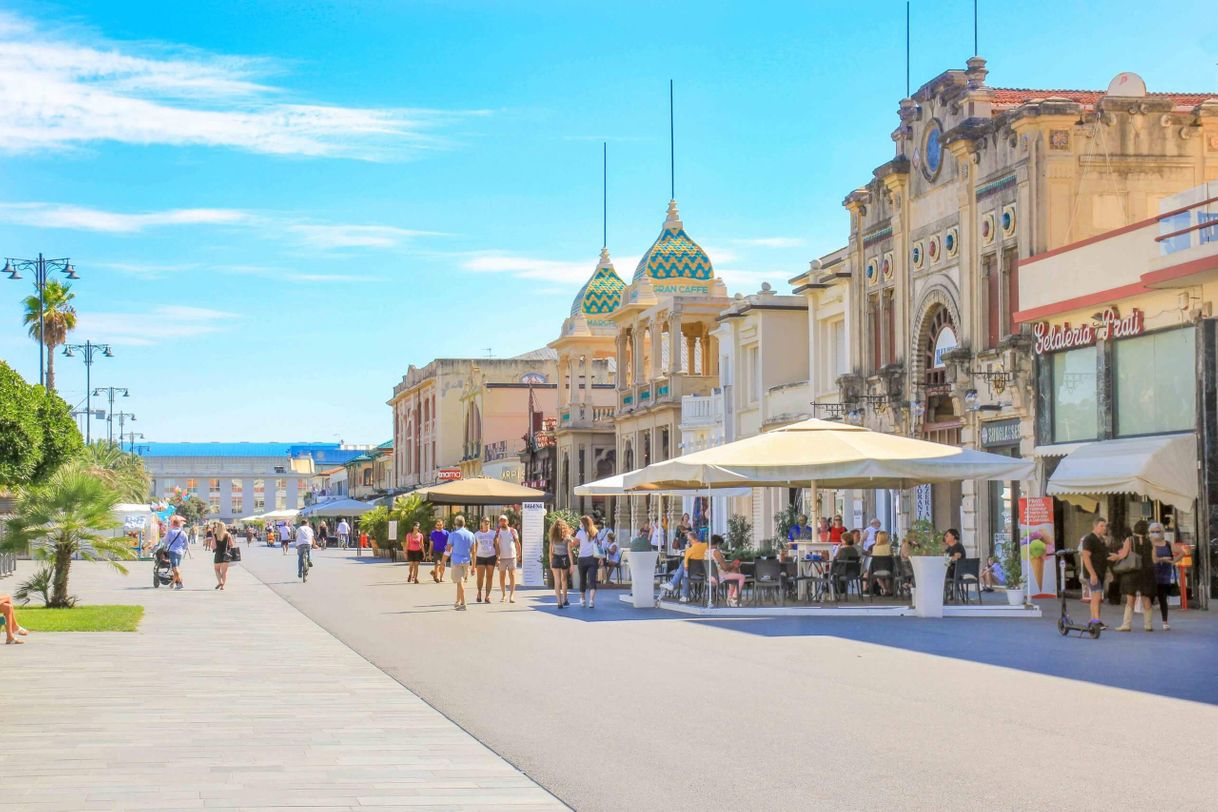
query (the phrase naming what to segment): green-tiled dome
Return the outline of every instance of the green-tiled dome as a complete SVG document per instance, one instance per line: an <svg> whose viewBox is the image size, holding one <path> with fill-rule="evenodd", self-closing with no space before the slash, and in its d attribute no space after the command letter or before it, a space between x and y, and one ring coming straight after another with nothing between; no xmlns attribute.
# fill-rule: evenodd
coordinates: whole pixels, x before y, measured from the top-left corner
<svg viewBox="0 0 1218 812"><path fill-rule="evenodd" d="M632 280L638 282L645 274L655 281L686 280L710 281L714 274L712 264L706 252L688 236L684 229L674 200L670 202L666 219L660 236L639 262Z"/></svg>
<svg viewBox="0 0 1218 812"><path fill-rule="evenodd" d="M609 257L607 249L602 249L600 259L593 275L580 290L573 302L570 315L573 317L582 314L586 316L605 316L610 314L620 305L625 284L616 272Z"/></svg>

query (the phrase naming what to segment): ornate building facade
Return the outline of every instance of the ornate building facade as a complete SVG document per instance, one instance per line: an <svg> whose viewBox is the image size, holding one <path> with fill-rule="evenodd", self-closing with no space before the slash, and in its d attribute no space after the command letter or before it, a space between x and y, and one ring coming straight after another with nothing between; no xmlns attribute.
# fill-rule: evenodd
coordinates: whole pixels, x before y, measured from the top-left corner
<svg viewBox="0 0 1218 812"><path fill-rule="evenodd" d="M576 497L572 491L576 486L612 475L616 470L617 455L614 426L616 396L615 379L616 364L613 315L620 306L625 283L615 271L607 249L603 249L592 275L576 295L559 337L548 345L556 351L559 378L558 415L553 432L556 454L555 482L553 488L556 506L583 514L592 510L610 516L608 499Z"/></svg>
<svg viewBox="0 0 1218 812"><path fill-rule="evenodd" d="M715 276L711 261L704 250L686 234L675 200L671 202L659 237L642 257L628 286L623 290L621 303L612 313L615 335L617 394L615 422L617 472L625 472L679 455L682 398L686 395L709 396L718 385L718 345L712 334L718 315L729 303L725 284ZM637 528L647 515L655 516L658 509L657 497L618 499L615 524L619 528ZM681 506L678 500L667 500L666 509L669 527L675 525Z"/></svg>
<svg viewBox="0 0 1218 812"><path fill-rule="evenodd" d="M1012 318L1019 309L1019 261L1155 214L1159 199L1199 183L1212 171L1218 150L1201 135L1212 113L1203 94L1149 94L1138 76L1120 73L1105 92L999 88L988 85L985 60L974 56L963 70L948 70L900 102L894 158L878 167L869 182L845 198L851 229L843 268L848 275L850 312L846 319L850 371L838 378L838 401L871 428L1019 456L1033 455L1033 368L1027 335ZM1023 483L966 483L920 490L914 502L898 508L906 518L927 517L941 527L961 526L967 545L982 556L1015 531L1015 505Z"/></svg>

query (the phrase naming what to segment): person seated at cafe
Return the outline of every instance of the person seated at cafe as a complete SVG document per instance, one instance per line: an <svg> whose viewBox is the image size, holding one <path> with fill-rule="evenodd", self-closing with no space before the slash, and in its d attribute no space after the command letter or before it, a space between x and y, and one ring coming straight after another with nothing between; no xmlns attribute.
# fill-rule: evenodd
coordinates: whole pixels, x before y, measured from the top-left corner
<svg viewBox="0 0 1218 812"><path fill-rule="evenodd" d="M945 547L944 553L948 561L947 579L950 580L954 577L954 572L955 562L963 559L967 557L967 552L960 540L959 531L953 527L945 531L943 536Z"/></svg>
<svg viewBox="0 0 1218 812"><path fill-rule="evenodd" d="M981 571L981 580L983 592L994 592L994 585L1005 586L1005 574L1000 564L997 560L995 556L988 556L986 567Z"/></svg>
<svg viewBox="0 0 1218 812"><path fill-rule="evenodd" d="M835 562L861 562L862 555L857 546L855 546L852 534L844 533L842 543L837 549L834 559ZM839 579L836 588L839 592L844 592L846 587L846 583L844 579Z"/></svg>
<svg viewBox="0 0 1218 812"><path fill-rule="evenodd" d="M745 575L740 572L740 561L727 562L721 550L723 538L717 534L711 536L710 553L717 571L717 576L711 579L712 585L716 585L721 581L727 584L728 590L728 606L737 607L740 603L740 594L747 579Z"/></svg>
<svg viewBox="0 0 1218 812"><path fill-rule="evenodd" d="M795 523L790 526L787 535L788 542L794 542L802 540L808 540L812 538L812 530L808 523L807 515L800 514Z"/></svg>
<svg viewBox="0 0 1218 812"><path fill-rule="evenodd" d="M869 575L869 585L873 583L879 588L881 596L891 596L893 592L891 574L894 570L895 564L889 534L884 531L880 531L875 534L868 571ZM878 577L874 574L878 571L886 572L890 574Z"/></svg>
<svg viewBox="0 0 1218 812"><path fill-rule="evenodd" d="M832 523L829 529L829 542L835 544L840 544L844 533L846 532L846 528L844 527L842 517L836 514L833 518Z"/></svg>
<svg viewBox="0 0 1218 812"><path fill-rule="evenodd" d="M861 548L865 553L871 553L872 548L876 542L876 536L881 530L881 521L877 518L873 518L864 530L862 535Z"/></svg>
<svg viewBox="0 0 1218 812"><path fill-rule="evenodd" d="M706 560L708 544L698 539L691 530L686 536L683 557L682 561L670 582L661 585L662 597L680 589L680 602L685 603L689 602L689 586L687 574L688 565L691 560Z"/></svg>

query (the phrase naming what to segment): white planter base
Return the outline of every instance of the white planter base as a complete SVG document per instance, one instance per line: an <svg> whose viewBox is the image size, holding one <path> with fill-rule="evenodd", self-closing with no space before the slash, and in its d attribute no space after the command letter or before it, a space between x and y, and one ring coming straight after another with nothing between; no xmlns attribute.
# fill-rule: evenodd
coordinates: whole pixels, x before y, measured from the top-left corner
<svg viewBox="0 0 1218 812"><path fill-rule="evenodd" d="M640 552L630 551L628 557L632 576L631 587L631 600L635 608L654 608L655 604L654 584L652 575L655 571L658 560L658 552Z"/></svg>
<svg viewBox="0 0 1218 812"><path fill-rule="evenodd" d="M1025 594L1022 588L1016 589L1007 589L1007 598L1009 606L1022 606L1025 602Z"/></svg>
<svg viewBox="0 0 1218 812"><path fill-rule="evenodd" d="M914 614L919 617L940 618L944 616L943 595L946 573L946 560L940 556L912 556L910 559L913 567L916 586L914 593Z"/></svg>

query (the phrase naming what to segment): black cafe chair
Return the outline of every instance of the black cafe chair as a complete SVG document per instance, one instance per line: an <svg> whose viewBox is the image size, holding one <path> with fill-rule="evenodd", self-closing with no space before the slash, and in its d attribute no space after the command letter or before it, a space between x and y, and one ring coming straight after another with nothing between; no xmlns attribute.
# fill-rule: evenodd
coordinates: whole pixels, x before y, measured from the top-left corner
<svg viewBox="0 0 1218 812"><path fill-rule="evenodd" d="M754 605L758 604L765 595L778 595L777 605L785 605L785 580L781 562L776 559L760 559L755 562L752 585L753 589L752 597Z"/></svg>

